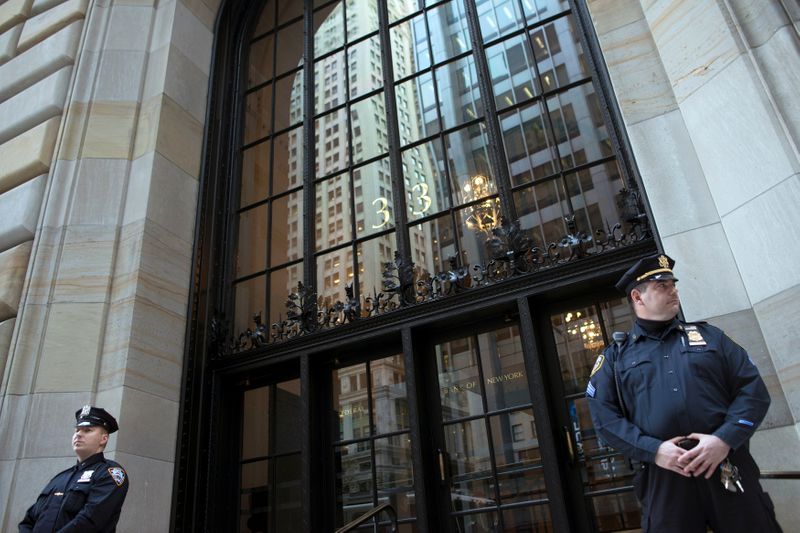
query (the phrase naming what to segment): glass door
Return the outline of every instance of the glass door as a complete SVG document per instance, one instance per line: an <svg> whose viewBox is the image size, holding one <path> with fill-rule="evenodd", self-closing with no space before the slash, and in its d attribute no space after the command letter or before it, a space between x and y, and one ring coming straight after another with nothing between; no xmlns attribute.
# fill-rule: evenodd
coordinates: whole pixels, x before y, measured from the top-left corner
<svg viewBox="0 0 800 533"><path fill-rule="evenodd" d="M440 419L438 424L442 443L438 453L439 480L448 509L451 530L466 533L509 531L545 532L553 530L542 460L518 325L508 325L484 333L470 334L435 345Z"/></svg>
<svg viewBox="0 0 800 533"><path fill-rule="evenodd" d="M585 501L583 507L594 530L600 532L637 531L640 526L640 509L632 490L634 472L626 459L607 445L594 431L585 394L586 386L595 361L611 338L613 331L630 331L633 316L625 298L575 307L550 315L549 322L553 344L546 348L546 359L552 366L556 361L561 387L553 387L556 392L554 415L562 421L570 462L568 466L575 489Z"/></svg>

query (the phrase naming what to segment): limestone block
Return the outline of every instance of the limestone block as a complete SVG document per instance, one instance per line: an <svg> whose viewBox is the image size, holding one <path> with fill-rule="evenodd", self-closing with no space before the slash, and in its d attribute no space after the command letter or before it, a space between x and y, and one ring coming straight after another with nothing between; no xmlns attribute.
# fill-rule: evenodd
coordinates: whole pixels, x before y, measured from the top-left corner
<svg viewBox="0 0 800 533"><path fill-rule="evenodd" d="M144 456L165 461L174 461L175 447L178 430L178 417L179 403L172 401L140 391L134 388L124 387L119 417L120 427L124 427L125 431L119 434L116 445L116 453L140 454Z"/></svg>
<svg viewBox="0 0 800 533"><path fill-rule="evenodd" d="M178 50L187 57L208 77L211 63L213 40L213 32L180 1L176 0L172 41Z"/></svg>
<svg viewBox="0 0 800 533"><path fill-rule="evenodd" d="M94 158L79 160L75 177L77 181L68 216L68 224L73 225L90 225L115 226L119 217L124 188L129 171L130 162L126 159L107 159Z"/></svg>
<svg viewBox="0 0 800 533"><path fill-rule="evenodd" d="M55 117L0 145L0 159L3 163L0 167L0 194L1 194L32 178L48 171L51 163L54 146L61 117Z"/></svg>
<svg viewBox="0 0 800 533"><path fill-rule="evenodd" d="M71 438L74 431L75 417L75 411L79 409L84 405L92 403L91 392L54 393L32 394L26 427L27 438L24 439L22 456L27 458L67 456L73 453L71 445Z"/></svg>
<svg viewBox="0 0 800 533"><path fill-rule="evenodd" d="M4 403L3 408L0 412L0 460L13 460L19 457L24 431L28 409L32 395L25 395L9 394L4 397Z"/></svg>
<svg viewBox="0 0 800 533"><path fill-rule="evenodd" d="M148 47L150 38L150 31L145 31L152 26L155 12L152 6L141 6L119 5L114 4L111 9L107 39L104 43L103 49L114 50L125 50L146 51Z"/></svg>
<svg viewBox="0 0 800 533"><path fill-rule="evenodd" d="M740 44L735 37L717 0L659 0L643 9L659 51L660 57L674 90L678 102L680 103L705 83L712 79L741 54Z"/></svg>
<svg viewBox="0 0 800 533"><path fill-rule="evenodd" d="M82 21L76 21L46 40L22 53L0 67L0 102L6 100L62 68L73 64L79 41L82 25Z"/></svg>
<svg viewBox="0 0 800 533"><path fill-rule="evenodd" d="M193 177L199 175L201 153L202 149L203 125L195 119L169 97L162 95L144 103L139 117L134 154L136 158L155 150L173 162L185 172Z"/></svg>
<svg viewBox="0 0 800 533"><path fill-rule="evenodd" d="M71 454L58 457L26 459L17 461L12 484L11 495L5 508L6 512L2 531L14 531L27 510L35 501L42 490L54 475L74 464L75 456Z"/></svg>
<svg viewBox="0 0 800 533"><path fill-rule="evenodd" d="M8 0L0 5L0 33L4 32L19 23L24 21L28 16L30 12L33 0Z"/></svg>
<svg viewBox="0 0 800 533"><path fill-rule="evenodd" d="M633 124L669 112L677 107L670 82L665 72L646 22L639 20L608 32L599 36L601 46L619 105L626 124Z"/></svg>
<svg viewBox="0 0 800 533"><path fill-rule="evenodd" d="M169 531L174 464L173 462L162 461L139 455L119 452L114 454L112 458L124 466L129 473L131 481L130 486L117 528L119 532L130 531ZM136 510L144 510L147 512L136 512Z"/></svg>
<svg viewBox="0 0 800 533"><path fill-rule="evenodd" d="M35 305L26 303L22 308L17 318L17 335L13 353L11 358L7 363L7 375L8 379L6 391L6 403L12 395L21 395L27 397L33 389L34 374L39 358L45 323L47 315L47 307L43 305ZM1 412L5 412L5 408Z"/></svg>
<svg viewBox="0 0 800 533"><path fill-rule="evenodd" d="M719 218L701 167L682 117L680 111L676 110L630 126L628 132L635 157L637 161L659 235L668 236L718 222Z"/></svg>
<svg viewBox="0 0 800 533"><path fill-rule="evenodd" d="M4 374L6 362L10 351L10 347L11 339L16 319L13 318L0 322L0 375Z"/></svg>
<svg viewBox="0 0 800 533"><path fill-rule="evenodd" d="M53 302L104 302L111 279L111 271L116 240L116 226L76 225L66 229L53 298Z"/></svg>
<svg viewBox="0 0 800 533"><path fill-rule="evenodd" d="M34 0L31 10L31 15L36 15L54 7L63 2L63 0Z"/></svg>
<svg viewBox="0 0 800 533"><path fill-rule="evenodd" d="M738 22L744 34L749 47L753 48L763 45L779 28L790 26L791 22L788 17L786 12L779 1L749 0L731 0L730 5Z"/></svg>
<svg viewBox="0 0 800 533"><path fill-rule="evenodd" d="M92 98L104 101L136 101L140 98L145 75L144 70L147 60L147 53L139 50L103 50L96 74L85 78L91 84Z"/></svg>
<svg viewBox="0 0 800 533"><path fill-rule="evenodd" d="M64 141L59 152L59 158L68 159L88 158L129 159L134 136L134 125L138 109L137 102L110 102L96 101L89 104L78 102L72 102L69 108L65 130Z"/></svg>
<svg viewBox="0 0 800 533"><path fill-rule="evenodd" d="M166 228L184 242L192 242L195 222L198 187L197 180L184 172L172 162L156 152L152 152L132 161L123 225L146 218L157 223L161 228Z"/></svg>
<svg viewBox="0 0 800 533"><path fill-rule="evenodd" d="M42 175L0 195L0 251L6 250L25 241L33 240L40 209L47 176Z"/></svg>
<svg viewBox="0 0 800 533"><path fill-rule="evenodd" d="M206 107L209 85L208 74L199 68L175 47L170 45L164 86L163 91L180 106L191 114L194 119L201 124L205 122Z"/></svg>
<svg viewBox="0 0 800 533"><path fill-rule="evenodd" d="M23 284L32 246L32 240L0 253L0 321L16 316Z"/></svg>
<svg viewBox="0 0 800 533"><path fill-rule="evenodd" d="M779 377L795 421L800 419L800 356L798 358L796 324L800 317L800 283L754 305L754 310L759 321L777 373Z"/></svg>
<svg viewBox="0 0 800 533"><path fill-rule="evenodd" d="M639 0L588 0L586 3L596 31L599 36L621 27L632 23L636 21L644 19L644 14Z"/></svg>
<svg viewBox="0 0 800 533"><path fill-rule="evenodd" d="M35 392L82 392L92 390L94 386L96 365L99 352L100 333L105 318L103 303L54 303L51 307L46 327L41 359L36 378Z"/></svg>
<svg viewBox="0 0 800 533"><path fill-rule="evenodd" d="M5 503L10 500L12 492L12 484L16 466L14 461L8 461L0 460L0 501L4 502L3 511L5 511ZM9 523L7 527L3 527L3 514L0 512L0 528L5 531L13 531L12 528L17 526L13 523L13 519L9 519ZM1 425L0 429L3 429Z"/></svg>
<svg viewBox="0 0 800 533"><path fill-rule="evenodd" d="M800 280L797 274L797 266L800 262L800 250L790 244L800 239L800 217L797 207L800 203L800 174L791 177L725 216L721 219L732 250L750 299L754 304L797 285Z"/></svg>
<svg viewBox="0 0 800 533"><path fill-rule="evenodd" d="M16 55L17 44L22 28L22 24L18 24L4 33L0 34L0 65L1 65L8 61Z"/></svg>
<svg viewBox="0 0 800 533"><path fill-rule="evenodd" d="M750 451L762 470L766 471L785 470L800 470L800 436L795 425L791 424L785 426L764 430L759 430L755 433L750 442Z"/></svg>
<svg viewBox="0 0 800 533"><path fill-rule="evenodd" d="M184 3L190 12L207 28L213 32L214 28L214 24L216 16L217 6L212 6L204 0L179 0Z"/></svg>
<svg viewBox="0 0 800 533"><path fill-rule="evenodd" d="M742 56L683 102L681 106L684 118L719 212L723 216L800 170L794 168L797 163L770 105L764 97L762 86L755 78L749 59Z"/></svg>
<svg viewBox="0 0 800 533"><path fill-rule="evenodd" d="M708 317L719 316L749 308L750 303L721 224L717 223L663 238L664 250L676 260L675 273L680 280L680 293L683 310L687 320L702 320Z"/></svg>
<svg viewBox="0 0 800 533"><path fill-rule="evenodd" d="M61 116L71 73L71 67L65 67L60 70L0 104L0 142L5 142L50 118Z"/></svg>
<svg viewBox="0 0 800 533"><path fill-rule="evenodd" d="M67 0L67 1L26 21L20 36L18 47L19 52L26 50L75 21L83 19L88 6L89 0Z"/></svg>

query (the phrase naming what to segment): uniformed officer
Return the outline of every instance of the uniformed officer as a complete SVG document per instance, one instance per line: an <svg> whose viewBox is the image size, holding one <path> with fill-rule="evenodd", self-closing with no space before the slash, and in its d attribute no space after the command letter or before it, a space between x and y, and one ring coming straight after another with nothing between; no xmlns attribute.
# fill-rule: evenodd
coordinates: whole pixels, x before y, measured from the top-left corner
<svg viewBox="0 0 800 533"><path fill-rule="evenodd" d="M642 527L647 532L705 533L709 527L716 532L780 532L770 498L760 487L758 468L747 449L749 440L766 414L770 401L765 385L748 354L719 329L704 322L686 323L676 318L680 303L672 268L675 262L663 253L639 261L622 276L616 287L626 294L637 318L630 334L615 334L615 341L596 361L586 391L595 429L610 446L641 465L634 479L635 492L642 506Z"/></svg>
<svg viewBox="0 0 800 533"><path fill-rule="evenodd" d="M114 532L129 485L127 473L119 464L104 457L103 452L107 444L110 434L118 430L117 420L104 409L87 405L77 411L75 431L72 440L72 447L78 458L76 465L56 475L43 490L35 503L27 512L19 527L19 532Z"/></svg>

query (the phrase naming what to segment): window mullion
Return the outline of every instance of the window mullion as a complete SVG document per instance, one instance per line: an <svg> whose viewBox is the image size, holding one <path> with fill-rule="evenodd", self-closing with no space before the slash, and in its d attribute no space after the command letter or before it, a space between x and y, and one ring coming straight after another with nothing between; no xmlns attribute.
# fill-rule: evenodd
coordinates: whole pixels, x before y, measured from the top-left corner
<svg viewBox="0 0 800 533"><path fill-rule="evenodd" d="M303 283L313 291L316 286L315 243L315 219L316 201L314 179L315 175L316 149L314 138L315 133L314 122L314 37L313 0L304 0L303 77L303 134L304 138L303 169Z"/></svg>
<svg viewBox="0 0 800 533"><path fill-rule="evenodd" d="M496 184L499 195L502 212L508 220L513 221L517 220L516 211L510 191L510 180L502 134L493 95L490 73L478 17L477 9L473 0L465 0L466 17L471 40L478 81L485 118L488 141L489 166L493 169L496 180Z"/></svg>

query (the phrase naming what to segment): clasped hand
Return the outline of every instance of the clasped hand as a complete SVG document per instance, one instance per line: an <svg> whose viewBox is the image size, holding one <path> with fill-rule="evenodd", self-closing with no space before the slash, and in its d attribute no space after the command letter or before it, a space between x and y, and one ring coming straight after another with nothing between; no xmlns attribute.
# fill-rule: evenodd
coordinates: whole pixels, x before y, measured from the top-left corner
<svg viewBox="0 0 800 533"><path fill-rule="evenodd" d="M656 454L655 462L657 466L677 473L686 477L697 477L704 476L707 480L713 475L719 465L726 457L730 449L729 445L719 438L713 435L693 433L685 437L679 436L662 442ZM699 441L695 447L687 451L676 444L686 438L695 439Z"/></svg>

